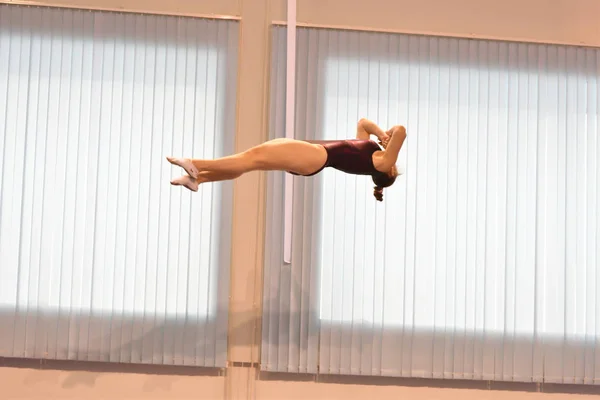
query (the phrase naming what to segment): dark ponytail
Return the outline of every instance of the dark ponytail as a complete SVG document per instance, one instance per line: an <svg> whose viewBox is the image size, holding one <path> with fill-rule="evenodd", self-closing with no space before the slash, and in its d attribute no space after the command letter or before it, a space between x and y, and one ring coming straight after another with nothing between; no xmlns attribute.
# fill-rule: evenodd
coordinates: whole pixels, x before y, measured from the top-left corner
<svg viewBox="0 0 600 400"><path fill-rule="evenodd" d="M382 202L383 200L383 187L377 186L375 186L374 189L374 193L373 193L376 200Z"/></svg>
<svg viewBox="0 0 600 400"><path fill-rule="evenodd" d="M382 202L383 200L383 189L390 186L395 182L397 173L394 167L392 170L392 175L386 173L380 172L374 173L372 176L373 183L377 186L374 187L374 196L376 200Z"/></svg>

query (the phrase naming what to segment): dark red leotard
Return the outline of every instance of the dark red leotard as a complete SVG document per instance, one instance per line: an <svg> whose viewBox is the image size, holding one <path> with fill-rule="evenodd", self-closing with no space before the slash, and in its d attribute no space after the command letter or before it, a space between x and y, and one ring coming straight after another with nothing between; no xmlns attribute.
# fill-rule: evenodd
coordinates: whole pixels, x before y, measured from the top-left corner
<svg viewBox="0 0 600 400"><path fill-rule="evenodd" d="M360 175L373 175L381 173L375 169L372 157L373 153L382 149L376 142L369 140L363 140L353 139L351 140L306 140L306 142L322 145L327 152L327 159L324 165L318 170L306 176L312 176L322 171L324 168L329 167L351 174Z"/></svg>

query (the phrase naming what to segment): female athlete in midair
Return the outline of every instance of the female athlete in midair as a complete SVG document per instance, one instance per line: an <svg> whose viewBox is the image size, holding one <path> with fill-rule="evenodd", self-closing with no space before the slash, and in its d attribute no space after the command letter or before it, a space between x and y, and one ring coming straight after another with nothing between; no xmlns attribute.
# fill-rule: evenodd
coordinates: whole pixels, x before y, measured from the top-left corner
<svg viewBox="0 0 600 400"><path fill-rule="evenodd" d="M375 185L374 195L378 201L383 201L383 188L391 186L399 174L395 165L401 148L406 137L406 129L402 126L395 126L385 132L374 123L366 119L362 119L358 122L356 139L344 140L330 140L326 141L312 140L274 139L234 155L212 160L166 157L169 162L183 168L188 174L172 180L170 184L183 186L195 192L202 183L235 179L245 173L258 170L263 171L285 171L295 175L312 176L329 167L351 174L362 175L370 175ZM382 147L370 139L370 135L377 136Z"/></svg>

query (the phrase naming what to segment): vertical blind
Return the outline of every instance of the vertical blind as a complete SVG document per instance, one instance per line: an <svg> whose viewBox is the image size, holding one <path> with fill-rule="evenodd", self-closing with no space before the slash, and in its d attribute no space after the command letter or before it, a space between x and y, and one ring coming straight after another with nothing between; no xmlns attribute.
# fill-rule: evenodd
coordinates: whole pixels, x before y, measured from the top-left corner
<svg viewBox="0 0 600 400"><path fill-rule="evenodd" d="M208 185L195 194L171 187L168 181L182 171L167 164L165 155L212 158L230 152L233 146L238 23L186 18L0 5L0 312L0 356L187 365L221 366L225 364L232 186L225 183Z"/></svg>
<svg viewBox="0 0 600 400"><path fill-rule="evenodd" d="M600 113L600 50L549 45L314 29L298 30L297 61L296 131L298 138L343 139L356 135L356 123L362 116L374 120L386 129L396 124L406 125L408 136L397 163L405 173L384 194L383 204L374 201L370 179L328 170L314 178L295 177L292 264L282 264L282 174L269 177L262 362L264 369L277 371L596 384L600 381L600 277L599 161L598 120ZM285 27L273 31L271 114L271 138L283 133L285 77Z"/></svg>

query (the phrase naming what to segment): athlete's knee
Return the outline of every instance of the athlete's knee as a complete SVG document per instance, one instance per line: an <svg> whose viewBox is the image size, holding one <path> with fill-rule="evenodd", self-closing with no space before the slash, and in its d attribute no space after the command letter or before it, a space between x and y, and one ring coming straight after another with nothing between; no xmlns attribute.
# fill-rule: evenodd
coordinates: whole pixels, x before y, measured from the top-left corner
<svg viewBox="0 0 600 400"><path fill-rule="evenodd" d="M244 157L248 165L248 168L253 169L260 169L262 165L264 165L266 160L267 154L266 148L263 144L263 146L257 146L252 148L248 150L244 153Z"/></svg>

